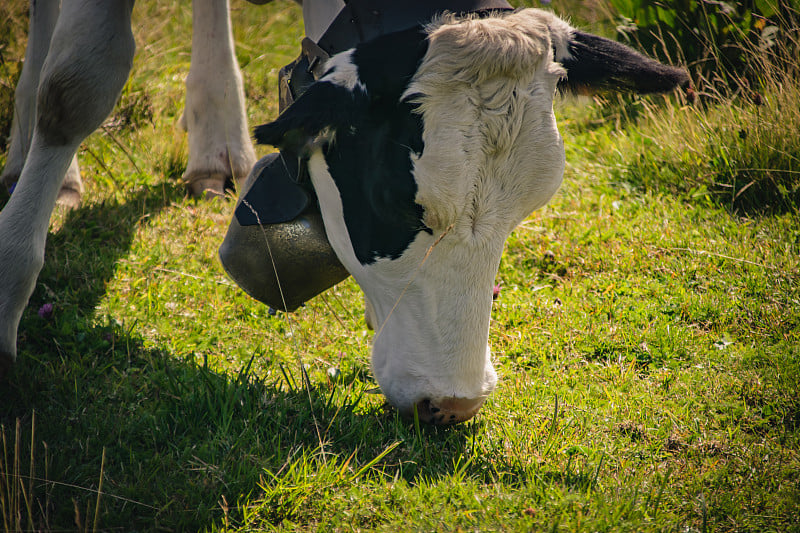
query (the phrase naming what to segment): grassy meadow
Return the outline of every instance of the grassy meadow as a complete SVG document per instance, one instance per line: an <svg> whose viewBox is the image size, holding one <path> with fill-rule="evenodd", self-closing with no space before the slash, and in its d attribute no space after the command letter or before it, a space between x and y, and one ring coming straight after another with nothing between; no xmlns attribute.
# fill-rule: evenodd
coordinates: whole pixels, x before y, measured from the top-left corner
<svg viewBox="0 0 800 533"><path fill-rule="evenodd" d="M273 314L227 279L217 257L235 199L204 201L188 197L179 179L186 163L186 137L177 126L190 59L191 17L189 2L140 1L134 10L135 66L114 115L79 149L86 194L81 208L54 212L42 273L20 326L18 363L0 390L0 504L3 531L261 531L744 531L800 531L800 93L799 78L768 71L758 99L712 95L693 105L680 96L558 98L557 114L568 152L564 184L550 204L519 225L506 244L489 336L501 382L476 419L452 428L427 427L400 418L375 390L369 367L369 338L360 290L350 278L291 315ZM286 0L260 7L232 0L233 23L252 127L277 116L277 71L298 54L302 30L300 8ZM0 8L0 97L2 121L10 121L10 98L25 48L26 2L15 0ZM572 5L573 20L601 32L587 17L594 8Z"/></svg>

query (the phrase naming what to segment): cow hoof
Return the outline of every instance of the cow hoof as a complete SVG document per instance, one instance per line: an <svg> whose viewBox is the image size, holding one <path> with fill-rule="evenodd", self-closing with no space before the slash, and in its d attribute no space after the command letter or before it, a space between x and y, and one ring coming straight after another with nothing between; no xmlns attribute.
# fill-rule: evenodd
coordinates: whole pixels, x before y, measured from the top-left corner
<svg viewBox="0 0 800 533"><path fill-rule="evenodd" d="M70 209L75 209L79 207L81 203L82 192L69 187L62 187L59 192L57 198L57 203L62 206L66 207Z"/></svg>
<svg viewBox="0 0 800 533"><path fill-rule="evenodd" d="M221 173L213 173L203 175L195 175L186 178L187 187L191 195L197 198L211 199L225 196L225 187L228 177Z"/></svg>
<svg viewBox="0 0 800 533"><path fill-rule="evenodd" d="M416 407L417 413L419 420L428 423L439 425L449 425L464 422L475 416L480 409L486 399L482 397L477 399L457 398L445 398L434 401L426 399L418 403Z"/></svg>

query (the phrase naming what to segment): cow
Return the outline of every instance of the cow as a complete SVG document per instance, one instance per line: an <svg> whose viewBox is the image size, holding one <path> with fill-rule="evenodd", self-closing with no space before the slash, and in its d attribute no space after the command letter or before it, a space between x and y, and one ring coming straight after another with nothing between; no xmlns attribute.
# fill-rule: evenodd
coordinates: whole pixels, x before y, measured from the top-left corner
<svg viewBox="0 0 800 533"><path fill-rule="evenodd" d="M530 212L546 203L560 185L564 168L564 151L551 106L559 86L628 88L641 92L667 91L688 81L684 71L657 63L617 43L579 31L546 10L513 10L502 1L503 7L456 15L442 12L423 21L410 16L408 26L372 36L359 32L363 42L337 51L315 68L321 73L274 122L256 128L256 140L296 155L310 177L327 238L337 257L365 292L367 321L375 330L372 353L373 372L385 397L402 413L435 423L460 423L474 416L497 384L488 341L492 286L506 237ZM0 215L0 368L8 368L16 357L16 330L42 264L49 217L78 146L108 115L128 76L134 46L130 31L131 0L64 0L39 79L36 117L27 156L14 192ZM345 8L339 0L306 0L303 5L306 27L320 33L334 20L353 21L344 10L366 5L381 20L401 20L387 16L392 9L401 12L416 2L350 0ZM200 191L212 182L212 190L227 174L212 163L199 174ZM208 147L201 144L199 156L232 155L230 145ZM186 114L190 137L189 182L192 175L192 116L196 111L187 95ZM221 77L239 92L241 80L237 67ZM190 75L186 91L205 88ZM440 4L469 5L480 1L454 0ZM238 114L244 105L237 103L231 113ZM244 155L243 168L253 159Z"/></svg>
<svg viewBox="0 0 800 533"><path fill-rule="evenodd" d="M492 291L504 244L514 227L551 198L561 184L566 155L553 112L553 100L560 87L565 90L603 87L632 90L643 93L666 91L689 82L685 71L658 63L618 43L577 30L547 10L494 10L461 17L443 13L427 23L376 37L329 57L320 76L273 122L255 128L258 142L275 146L283 152L298 154L313 184L329 241L337 256L365 293L367 323L375 330L371 357L373 374L386 398L402 413L432 423L459 423L474 417L497 383L488 343Z"/></svg>

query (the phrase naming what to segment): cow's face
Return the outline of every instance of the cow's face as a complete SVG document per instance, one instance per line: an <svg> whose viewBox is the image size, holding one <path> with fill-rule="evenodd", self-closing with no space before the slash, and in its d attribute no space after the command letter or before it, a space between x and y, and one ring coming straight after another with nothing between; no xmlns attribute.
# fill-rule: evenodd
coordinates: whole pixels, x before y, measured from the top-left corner
<svg viewBox="0 0 800 533"><path fill-rule="evenodd" d="M308 165L331 245L365 293L367 321L375 331L372 356L373 372L386 398L406 415L417 411L421 419L444 423L460 422L474 415L497 384L488 343L492 291L504 243L512 229L535 209L545 204L559 187L564 169L564 150L552 110L552 99L565 70L557 59L569 58L570 27L549 13L525 9L506 16L460 20L446 18L426 28L388 35L331 58L326 75L315 84L278 120L255 131L258 140L285 146L307 137Z"/></svg>
<svg viewBox="0 0 800 533"><path fill-rule="evenodd" d="M526 216L549 199L561 181L565 156L552 111L552 98L563 69L539 53L525 54L524 77L514 69L483 80L476 78L480 71L460 74L452 70L473 63L472 51L456 43L464 28L452 26L431 34L426 55L401 98L403 103L386 111L377 108L351 130L336 132L335 138L312 153L309 167L333 249L365 293L367 320L375 331L372 358L373 371L386 398L403 412L412 413L416 405L421 418L446 422L462 421L474 415L497 382L487 341L493 288L503 245L510 231ZM331 77L355 69L349 66L360 58L351 56L333 59ZM436 58L447 49L449 65L436 64ZM393 161L393 169L382 169L386 161ZM375 173L389 174L375 180ZM473 21L490 27L489 21Z"/></svg>

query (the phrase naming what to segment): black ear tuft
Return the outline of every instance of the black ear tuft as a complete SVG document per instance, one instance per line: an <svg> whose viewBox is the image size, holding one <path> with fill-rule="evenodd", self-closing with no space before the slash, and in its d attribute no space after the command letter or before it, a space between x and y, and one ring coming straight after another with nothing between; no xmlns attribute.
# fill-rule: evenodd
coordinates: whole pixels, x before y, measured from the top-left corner
<svg viewBox="0 0 800 533"><path fill-rule="evenodd" d="M351 89L326 81L320 81L313 84L288 108L274 121L255 127L254 135L258 144L267 144L282 148L299 150L310 140L327 127L336 127L352 123L355 117L366 109L367 98L365 93L358 87Z"/></svg>
<svg viewBox="0 0 800 533"><path fill-rule="evenodd" d="M665 92L689 85L689 77L685 70L663 64L643 55L624 45L608 39L575 30L571 35L569 45L570 58L561 62L567 71L567 78L559 85L562 89L577 91L584 89L600 89L629 90L641 93L650 93Z"/></svg>
<svg viewBox="0 0 800 533"><path fill-rule="evenodd" d="M312 136L304 132L303 127L287 129L285 123L280 123L277 120L273 122L261 125L256 127L254 133L254 137L259 144L271 145L281 149L289 149L296 153L299 150L311 140Z"/></svg>

